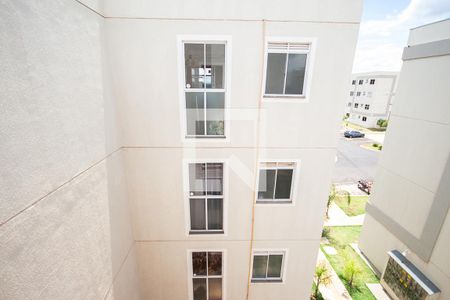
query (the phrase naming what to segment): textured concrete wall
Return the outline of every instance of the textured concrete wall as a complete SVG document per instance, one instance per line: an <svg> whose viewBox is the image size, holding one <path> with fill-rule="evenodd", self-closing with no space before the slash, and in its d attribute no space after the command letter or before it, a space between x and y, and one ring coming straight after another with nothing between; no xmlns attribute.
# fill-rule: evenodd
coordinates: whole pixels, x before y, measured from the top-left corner
<svg viewBox="0 0 450 300"><path fill-rule="evenodd" d="M122 153L118 146L115 112L115 99L109 89L102 44L103 18L74 0L18 1L0 1L0 86L0 299L113 299L138 299L139 295L133 237L130 224L126 185L122 164Z"/></svg>
<svg viewBox="0 0 450 300"><path fill-rule="evenodd" d="M148 18L187 19L194 20L198 19L251 20L273 20L315 22L339 22L359 24L363 2L358 0L349 1L345 0L323 0L319 1L303 0L282 0L274 1L270 0L246 1L235 0L223 1L194 0L190 1L178 0L171 1L169 6L167 1L161 0L144 1L140 0L108 0L104 1L98 0L82 0L87 3L91 2L95 4L101 4L104 14L109 17Z"/></svg>

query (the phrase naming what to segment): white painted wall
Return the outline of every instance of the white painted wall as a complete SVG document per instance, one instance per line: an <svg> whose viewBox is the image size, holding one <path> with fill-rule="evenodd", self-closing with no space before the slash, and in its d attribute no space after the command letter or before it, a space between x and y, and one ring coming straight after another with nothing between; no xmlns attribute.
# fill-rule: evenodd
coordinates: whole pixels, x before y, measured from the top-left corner
<svg viewBox="0 0 450 300"><path fill-rule="evenodd" d="M394 72L369 72L367 73L352 74L352 80L356 81L355 85L350 84L349 90L354 93L352 95L348 94L348 100L345 106L347 111L350 115L348 121L366 128L379 128L376 122L380 119L389 119L390 111L394 96L398 80L398 73ZM371 79L376 80L373 85L369 84ZM359 84L359 80L363 80L363 84ZM366 109L365 105L369 105L369 109ZM358 107L354 107L357 102ZM366 121L363 121L363 117L365 117ZM350 102L351 106L347 106ZM356 94L360 92L359 96Z"/></svg>
<svg viewBox="0 0 450 300"><path fill-rule="evenodd" d="M365 255L375 267L378 271L383 272L388 259L387 252L396 249L402 252L409 248L393 235L382 225L370 216L366 214L362 232L360 237L359 246ZM448 272L449 268L448 251L448 247L450 232L450 218L447 216L438 241L436 245L430 262L425 263L411 251L406 251L406 257L437 286L441 291L440 299L445 300L449 298L450 292L450 278ZM383 237L382 239L374 238L374 236Z"/></svg>
<svg viewBox="0 0 450 300"><path fill-rule="evenodd" d="M123 167L123 154L120 150L116 132L115 99L108 90L108 77L103 75L105 65L102 46L103 19L74 0L54 1L3 1L0 5L0 59L2 66L0 73L0 141L0 269L0 299L139 299L139 292L131 226Z"/></svg>
<svg viewBox="0 0 450 300"><path fill-rule="evenodd" d="M255 211L255 248L289 248L286 280L283 284L271 283L250 284L250 299L308 299L322 227L324 210L329 189L342 106L347 90L345 83L349 81L358 25L348 18L349 23L325 23L317 22L330 12L311 21L299 22L266 22L266 36L299 37L313 38L317 40L310 92L306 100L283 102L262 102L260 130L256 126L263 71L263 25L261 21L241 20L181 20L151 19L154 15L143 3L139 12L150 19L106 19L106 46L111 64L113 91L120 99L119 107L130 201L132 208L142 295L144 299L186 299L191 292L188 288L187 249L225 249L227 253L226 291L228 299L245 299L250 252L251 214L255 176L256 146L257 134L260 134L260 158L301 160L295 205L278 206L258 205ZM230 96L230 134L228 140L184 142L180 116L183 112L179 97L178 72L183 72L178 65L177 39L178 35L222 35L231 37ZM183 193L183 161L189 159L226 159L229 169L225 235L186 236L186 218L187 210ZM319 11L322 4L313 4L309 1L301 1L300 5ZM355 9L348 7L332 19L340 19ZM216 17L218 4L214 4L209 11L211 17ZM187 12L180 9L172 9L170 17ZM128 7L121 7L120 14L133 14ZM263 8L275 16L279 12L268 10L274 3ZM225 9L220 19L229 17ZM166 9L159 6L155 10Z"/></svg>
<svg viewBox="0 0 450 300"><path fill-rule="evenodd" d="M245 1L233 0L225 2L221 1L217 1L197 0L189 2L181 0L171 1L169 6L165 0L142 1L138 0L82 0L85 2L100 2L100 6L104 15L108 17L145 18L172 19L183 19L194 20L203 19L210 20L217 19L240 20L260 20L264 19L269 20L319 22L337 22L358 24L360 20L362 9L362 1L353 1L350 3L344 0L326 0L318 2L303 0L287 0L273 1L269 0L255 1Z"/></svg>
<svg viewBox="0 0 450 300"><path fill-rule="evenodd" d="M408 45L412 46L414 45L432 42L448 38L449 26L450 23L448 19L441 20L434 23L421 26L411 29L409 35L408 41Z"/></svg>
<svg viewBox="0 0 450 300"><path fill-rule="evenodd" d="M212 3L199 0L194 4L178 1L174 3L86 0L60 0L23 3L18 1L2 4L1 21L11 30L2 36L1 60L7 63L0 76L6 87L2 90L1 147L1 185L9 187L0 191L0 220L7 223L0 226L0 264L5 271L0 276L0 298L16 299L63 298L70 294L72 299L138 299L140 292L143 299L186 299L188 295L187 249L224 248L227 254L226 287L227 299L243 299L246 293L250 250L251 214L255 177L256 145L260 147L260 159L289 159L300 161L295 206L257 206L255 210L255 248L285 248L289 251L284 284L250 284L250 299L308 299L334 160L338 128L358 30L362 1L306 1L222 2ZM180 117L177 35L231 35L231 83L229 91L230 137L225 141L183 142ZM186 236L182 161L193 158L227 159L229 167L226 234L222 236ZM259 112L259 106L263 68L263 35L316 39L309 95L299 103L264 102ZM261 112L261 127L256 128L256 115ZM263 32L263 18L270 19Z"/></svg>
<svg viewBox="0 0 450 300"><path fill-rule="evenodd" d="M450 156L450 104L448 100L450 89L448 82L450 75L450 55L444 55L404 61L388 131L386 136L370 203L379 209L415 237L419 238L423 233L425 222L433 221L434 215L429 215L432 204L436 197L448 197L448 195L438 195L439 188L447 185L448 178L443 175ZM407 257L442 290L441 299L450 299L450 263L448 248L450 241L450 218L448 212L445 221L440 229L438 238L429 261L424 261L415 254L413 250L409 249ZM402 239L393 235L390 231L374 218L368 215L365 220L359 244L362 250L379 271L383 270L388 257L386 252L395 249L402 251L408 249ZM450 38L448 29L443 35L442 27L450 28L450 20L411 30L409 46L430 42L430 37Z"/></svg>

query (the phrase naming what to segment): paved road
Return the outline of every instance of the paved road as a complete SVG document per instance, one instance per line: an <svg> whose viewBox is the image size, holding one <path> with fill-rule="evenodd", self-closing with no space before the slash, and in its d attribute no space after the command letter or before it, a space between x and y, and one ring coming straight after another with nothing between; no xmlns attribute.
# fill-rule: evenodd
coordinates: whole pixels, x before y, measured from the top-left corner
<svg viewBox="0 0 450 300"><path fill-rule="evenodd" d="M338 143L337 159L332 179L334 183L344 183L355 182L361 179L373 180L376 172L376 168L380 153L360 147L361 144L373 143L373 141L367 138L348 139L343 137L341 132L341 137Z"/></svg>

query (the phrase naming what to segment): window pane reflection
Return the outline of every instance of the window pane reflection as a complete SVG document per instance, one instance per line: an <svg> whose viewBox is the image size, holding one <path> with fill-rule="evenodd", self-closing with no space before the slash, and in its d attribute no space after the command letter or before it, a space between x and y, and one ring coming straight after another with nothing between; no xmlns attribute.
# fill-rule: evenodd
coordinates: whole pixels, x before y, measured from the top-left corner
<svg viewBox="0 0 450 300"><path fill-rule="evenodd" d="M185 43L185 70L186 88L204 88L204 76L205 78L204 69L204 44L189 44Z"/></svg>
<svg viewBox="0 0 450 300"><path fill-rule="evenodd" d="M209 300L221 300L222 298L222 279L220 278L210 278L208 283L209 296Z"/></svg>

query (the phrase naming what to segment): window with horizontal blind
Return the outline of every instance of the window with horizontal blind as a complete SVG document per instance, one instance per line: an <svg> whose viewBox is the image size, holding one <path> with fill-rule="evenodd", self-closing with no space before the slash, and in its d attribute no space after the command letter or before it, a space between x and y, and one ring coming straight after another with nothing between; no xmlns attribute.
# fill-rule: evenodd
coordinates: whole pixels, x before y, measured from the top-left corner
<svg viewBox="0 0 450 300"><path fill-rule="evenodd" d="M295 162L264 162L259 164L259 175L258 186L257 203L292 203L292 197L296 164Z"/></svg>
<svg viewBox="0 0 450 300"><path fill-rule="evenodd" d="M308 58L310 54L311 44L307 43L272 42L269 42L267 46L266 68L265 81L265 96L304 96L305 92L305 85L307 74Z"/></svg>
<svg viewBox="0 0 450 300"><path fill-rule="evenodd" d="M183 44L184 62L184 84L183 88L185 97L186 121L186 132L185 134L187 138L225 138L225 108L226 84L225 80L226 70L226 42L189 42L185 41Z"/></svg>

